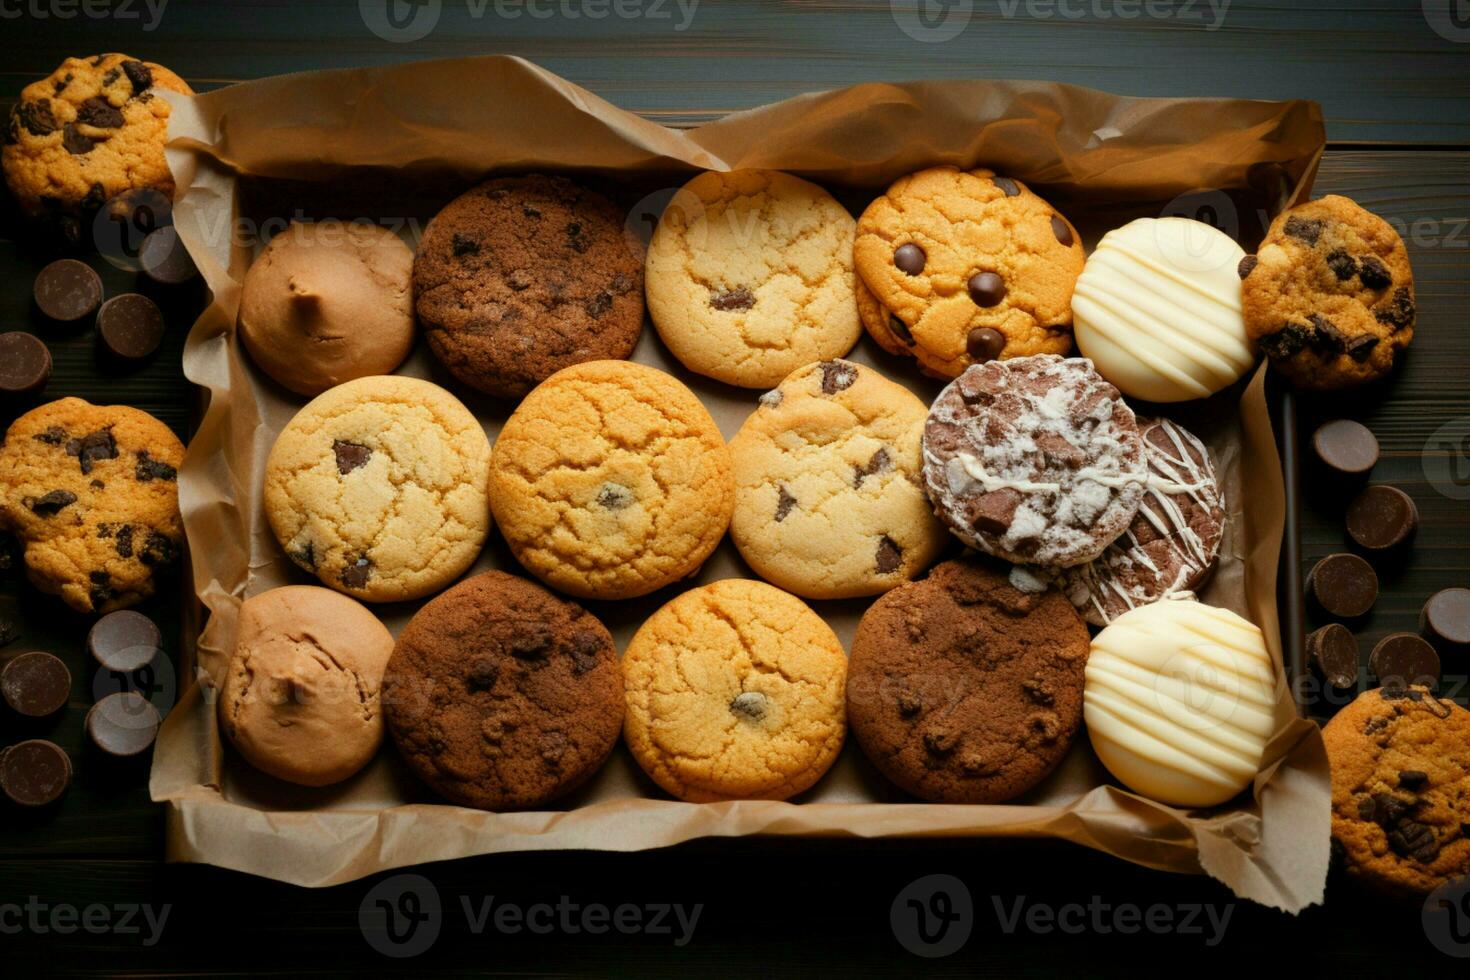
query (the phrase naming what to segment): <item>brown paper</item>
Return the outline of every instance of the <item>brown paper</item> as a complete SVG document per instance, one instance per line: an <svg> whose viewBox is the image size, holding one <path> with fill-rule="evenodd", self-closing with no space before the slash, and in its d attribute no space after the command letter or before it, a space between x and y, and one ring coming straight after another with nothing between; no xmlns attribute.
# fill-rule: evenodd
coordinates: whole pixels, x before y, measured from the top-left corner
<svg viewBox="0 0 1470 980"><path fill-rule="evenodd" d="M1127 99L1052 83L960 81L866 86L787 100L680 133L629 114L525 61L495 57L272 78L173 101L168 156L180 189L174 219L213 292L213 304L193 328L185 353L185 374L209 391L210 403L179 479L196 589L211 615L187 677L220 677L241 598L302 577L280 553L259 504L263 464L275 435L303 403L253 369L232 331L243 274L275 221L297 215L386 221L410 240L440 205L490 172L536 169L579 171L630 206L630 224L646 232L671 191L701 168L767 167L793 171L828 186L856 211L896 176L932 164L985 165L1027 180L1062 209L1090 239L1135 214L1181 213L1208 217L1252 245L1268 217L1309 190L1324 141L1320 111L1310 102ZM1210 443L1224 477L1232 520L1219 568L1202 598L1240 611L1264 628L1279 668L1278 728L1250 798L1225 808L1188 813L1142 799L1114 785L1082 737L1057 772L1023 798L1003 807L913 803L882 780L851 744L825 779L795 802L680 803L661 795L620 747L598 776L553 811L497 814L444 805L407 773L389 747L359 776L327 790L294 788L256 773L221 743L209 683L190 685L167 719L155 752L152 797L169 804L168 853L173 860L205 862L304 885L331 885L397 866L493 852L579 848L631 851L707 836L753 835L1061 837L1152 868L1214 875L1241 896L1293 911L1320 900L1327 866L1329 790L1325 758L1316 726L1296 718L1283 671L1273 591L1284 515L1280 467L1259 375L1210 400L1169 409ZM687 585L748 573L727 541L694 580L638 601L590 604L622 646L651 611ZM756 395L687 375L647 329L634 358L676 373L694 388L730 437L754 405ZM508 409L449 382L421 346L402 371L448 383L495 434ZM938 386L864 341L853 354L931 399ZM846 645L867 602L815 602ZM513 566L502 542L495 537L476 569ZM396 632L416 608L405 603L375 609Z"/></svg>

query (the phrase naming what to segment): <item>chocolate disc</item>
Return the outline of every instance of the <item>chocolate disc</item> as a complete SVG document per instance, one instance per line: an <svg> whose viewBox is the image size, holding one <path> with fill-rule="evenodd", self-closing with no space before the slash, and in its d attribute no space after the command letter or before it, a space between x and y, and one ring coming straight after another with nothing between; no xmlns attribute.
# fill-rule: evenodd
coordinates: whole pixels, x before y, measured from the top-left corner
<svg viewBox="0 0 1470 980"><path fill-rule="evenodd" d="M1358 545L1371 551L1383 551L1400 545L1412 535L1418 524L1418 512L1413 500L1405 493L1397 488L1383 485L1374 485L1364 489L1349 504L1346 513L1346 527L1349 534Z"/></svg>
<svg viewBox="0 0 1470 980"><path fill-rule="evenodd" d="M145 698L134 690L112 694L97 702L86 715L85 726L89 738L95 746L107 754L119 757L129 757L144 752L154 743L161 721L158 710Z"/></svg>
<svg viewBox="0 0 1470 980"><path fill-rule="evenodd" d="M1432 646L1421 637L1412 633L1402 632L1390 634L1376 644L1370 656L1370 668L1382 686L1403 688L1409 685L1435 686L1440 680L1440 660Z"/></svg>
<svg viewBox="0 0 1470 980"><path fill-rule="evenodd" d="M101 666L111 671L130 673L150 664L162 649L162 638L158 626L146 616L133 610L122 610L105 615L96 622L88 634L88 650Z"/></svg>
<svg viewBox="0 0 1470 980"><path fill-rule="evenodd" d="M1324 612L1334 617L1347 619L1365 615L1372 607L1378 595L1378 579L1373 569L1361 556L1345 553L1336 553L1323 558L1312 569L1308 581L1310 592Z"/></svg>
<svg viewBox="0 0 1470 980"><path fill-rule="evenodd" d="M1318 459L1333 472L1346 476L1359 477L1366 475L1379 459L1379 442L1369 429L1356 421L1341 419L1325 423L1316 430L1313 436L1313 448Z"/></svg>
<svg viewBox="0 0 1470 980"><path fill-rule="evenodd" d="M1306 650L1311 662L1326 683L1338 690L1356 687L1359 667L1359 649L1357 641L1351 631L1341 624L1330 624L1310 633L1306 639Z"/></svg>
<svg viewBox="0 0 1470 980"><path fill-rule="evenodd" d="M912 243L907 243L895 249L894 258L895 266L901 271L911 276L917 275L924 270L926 262L926 254L922 248Z"/></svg>
<svg viewBox="0 0 1470 980"><path fill-rule="evenodd" d="M198 270L179 237L175 228L171 226L155 229L144 238L139 253L139 262L150 279L163 285L179 285L192 279L198 275Z"/></svg>
<svg viewBox="0 0 1470 980"><path fill-rule="evenodd" d="M38 739L22 742L10 747L0 758L0 788L10 800L21 806L36 807L52 803L64 794L71 780L72 770L70 761L65 752L52 742Z"/></svg>
<svg viewBox="0 0 1470 980"><path fill-rule="evenodd" d="M83 262L73 259L61 259L51 263L41 270L33 284L33 295L36 306L47 318L62 323L74 323L95 313L102 300L103 288L101 280L97 273Z"/></svg>
<svg viewBox="0 0 1470 980"><path fill-rule="evenodd" d="M980 307L992 307L1000 303L1004 298L1007 291L1003 280L996 272L978 272L968 281L968 292L973 302Z"/></svg>
<svg viewBox="0 0 1470 980"><path fill-rule="evenodd" d="M52 654L43 652L22 653L8 662L0 673L0 690L6 703L15 713L28 718L45 718L61 710L67 704L71 687L70 673L63 662Z"/></svg>
<svg viewBox="0 0 1470 980"><path fill-rule="evenodd" d="M1446 652L1459 652L1470 646L1470 588L1449 588L1434 594L1426 603L1420 615L1420 630L1429 640Z"/></svg>
<svg viewBox="0 0 1470 980"><path fill-rule="evenodd" d="M0 334L0 396L24 396L36 394L44 388L50 378L52 370L52 359L47 345L30 333L15 331Z"/></svg>
<svg viewBox="0 0 1470 980"><path fill-rule="evenodd" d="M99 339L110 353L119 358L130 361L142 360L153 354L162 342L165 330L164 318L157 305L150 299L140 294L132 293L116 296L103 304L97 315L97 329Z"/></svg>
<svg viewBox="0 0 1470 980"><path fill-rule="evenodd" d="M969 331L967 338L967 352L972 360L978 363L993 360L1000 355L1006 344L1006 337L1001 332L989 327L976 327Z"/></svg>
<svg viewBox="0 0 1470 980"><path fill-rule="evenodd" d="M1060 244L1065 247L1071 247L1074 241L1072 232L1066 221L1059 216L1054 215L1051 219L1051 226L1055 237Z"/></svg>

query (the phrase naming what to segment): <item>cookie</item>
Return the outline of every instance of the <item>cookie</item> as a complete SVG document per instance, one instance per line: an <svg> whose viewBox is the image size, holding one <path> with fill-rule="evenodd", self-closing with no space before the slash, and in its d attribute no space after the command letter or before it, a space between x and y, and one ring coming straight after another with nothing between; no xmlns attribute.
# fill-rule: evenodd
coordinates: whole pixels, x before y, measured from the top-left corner
<svg viewBox="0 0 1470 980"><path fill-rule="evenodd" d="M414 600L441 589L465 572L478 557L491 524L486 492L491 447L478 420L450 393L428 382L407 377L379 376L359 379L330 389L306 405L280 432L266 462L264 497L266 515L282 548L295 563L331 587L366 602Z"/></svg>
<svg viewBox="0 0 1470 980"><path fill-rule="evenodd" d="M876 370L842 360L815 363L795 372L762 399L730 444L736 492L731 534L743 558L757 574L781 588L811 599L847 598L880 593L917 576L935 559L949 539L943 526L934 517L922 484L920 443L927 407L907 389L882 377Z"/></svg>
<svg viewBox="0 0 1470 980"><path fill-rule="evenodd" d="M31 215L74 215L99 208L116 195L132 190L154 189L170 199L175 188L164 154L170 105L156 94L160 89L192 95L190 87L165 67L114 53L88 58L68 58L48 77L25 87L12 110L4 136L3 167L7 184L22 210Z"/></svg>
<svg viewBox="0 0 1470 980"><path fill-rule="evenodd" d="M466 580L423 606L401 632L384 677L382 698L388 729L408 766L433 789L456 804L492 810L522 809L546 804L580 786L603 764L617 741L624 715L624 685L610 632L592 614L528 581L502 572L488 572Z"/></svg>
<svg viewBox="0 0 1470 980"><path fill-rule="evenodd" d="M1314 390L1332 390L1373 380L1388 374L1397 356L1412 340L1416 314L1413 279L1405 244L1391 225L1347 198L1332 194L1281 213L1273 222L1256 255L1240 264L1245 321L1250 337L1270 359L1274 367L1299 387Z"/></svg>
<svg viewBox="0 0 1470 980"><path fill-rule="evenodd" d="M642 292L643 253L641 244L625 230L624 214L603 196L566 178L535 174L491 179L448 203L425 229L413 267L414 307L433 353L461 382L499 397L519 397L558 370L584 361L629 357L640 337L644 310Z"/></svg>
<svg viewBox="0 0 1470 980"><path fill-rule="evenodd" d="M103 613L136 604L154 593L156 573L178 561L184 540L178 501L177 471L184 458L184 446L166 425L144 412L126 406L96 406L76 398L65 398L36 408L12 422L0 452L0 527L13 533L22 545L29 579L43 592L59 595L71 608L84 613Z"/></svg>
<svg viewBox="0 0 1470 980"><path fill-rule="evenodd" d="M677 798L692 802L750 799L784 800L813 786L836 760L845 732L843 693L848 662L838 639L822 619L797 598L762 582L728 579L685 592L658 610L631 639L623 660L627 686L626 741L635 759L658 785Z"/></svg>
<svg viewBox="0 0 1470 980"><path fill-rule="evenodd" d="M364 223L294 222L273 238L248 269L243 282L237 322L241 341L255 363L278 383L299 395L314 396L333 386L362 377L392 373L408 355L414 343L412 284L413 251L388 229Z"/></svg>
<svg viewBox="0 0 1470 980"><path fill-rule="evenodd" d="M1090 644L1087 629L1071 604L1057 591L1021 592L1002 573L976 559L940 563L925 579L900 586L877 600L862 617L854 640L846 696L851 731L868 758L889 779L912 794L933 802L992 803L1009 800L1038 784L1063 759L1081 724L1084 669Z"/></svg>
<svg viewBox="0 0 1470 980"><path fill-rule="evenodd" d="M1085 261L1080 236L1065 218L1021 182L983 170L966 171L939 166L901 178L867 208L859 220L854 251L856 270L870 294L860 304L866 329L885 350L915 357L927 373L952 379L972 364L1044 353L1065 354L1072 345L1071 293Z"/></svg>
<svg viewBox="0 0 1470 980"><path fill-rule="evenodd" d="M663 212L650 244L646 269L648 307L664 345L691 371L742 387L769 388L798 368L812 362L844 356L862 333L855 304L852 248L855 223L845 208L820 187L787 174L766 170L701 173L677 192Z"/></svg>
<svg viewBox="0 0 1470 980"><path fill-rule="evenodd" d="M626 361L597 361L564 369L532 391L505 423L494 448L490 485L491 503L505 539L520 564L547 584L581 598L621 599L642 595L695 573L717 545L729 524L734 498L729 451L713 419L692 392L673 377L650 367Z"/></svg>
<svg viewBox="0 0 1470 980"><path fill-rule="evenodd" d="M305 786L324 786L349 778L373 758L384 736L379 687L395 642L391 634L363 605L333 591L314 586L284 586L247 598L239 608L235 644L219 699L220 728L252 766L278 778Z"/></svg>
<svg viewBox="0 0 1470 980"><path fill-rule="evenodd" d="M1214 567L1226 524L1223 495L1207 448L1195 435L1167 419L1138 420L1148 470L1146 494L1129 528L1093 562L1064 570L1060 586L1091 624L1102 627L1132 608L1196 590Z"/></svg>
<svg viewBox="0 0 1470 980"><path fill-rule="evenodd" d="M1322 732L1332 774L1332 833L1345 858L1349 872L1387 890L1405 894L1423 894L1456 877L1470 874L1470 711L1421 687L1386 687L1363 692L1329 721Z"/></svg>
<svg viewBox="0 0 1470 980"><path fill-rule="evenodd" d="M938 516L968 545L1010 561L1052 567L1069 567L1093 560L1129 526L1145 494L1147 467L1135 416L1114 387L1101 378L1086 359L1041 355L974 365L942 391L931 408L923 436L924 479Z"/></svg>

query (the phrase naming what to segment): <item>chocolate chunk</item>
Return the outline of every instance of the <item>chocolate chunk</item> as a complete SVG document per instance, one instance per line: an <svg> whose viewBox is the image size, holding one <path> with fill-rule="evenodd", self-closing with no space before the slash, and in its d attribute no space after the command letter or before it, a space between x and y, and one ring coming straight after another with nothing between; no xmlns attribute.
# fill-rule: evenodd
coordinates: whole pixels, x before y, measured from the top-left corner
<svg viewBox="0 0 1470 980"><path fill-rule="evenodd" d="M91 743L108 756L120 758L135 757L148 750L154 744L161 721L159 711L137 691L125 691L108 695L94 705L86 715L85 728Z"/></svg>
<svg viewBox="0 0 1470 980"><path fill-rule="evenodd" d="M889 319L889 329L901 342L908 346L914 346L914 339L911 332L906 324L896 315L890 314Z"/></svg>
<svg viewBox="0 0 1470 980"><path fill-rule="evenodd" d="M1395 290L1387 307L1375 311L1375 317L1378 321L1390 325L1396 332L1412 325L1416 315L1416 307L1409 288L1401 286Z"/></svg>
<svg viewBox="0 0 1470 980"><path fill-rule="evenodd" d="M340 475L346 475L353 471L366 465L372 456L372 451L370 447L357 443L338 439L334 440L333 448L336 464Z"/></svg>
<svg viewBox="0 0 1470 980"><path fill-rule="evenodd" d="M1370 357L1373 350L1379 342L1379 338L1371 335L1361 335L1348 342L1345 352L1358 363L1362 363Z"/></svg>
<svg viewBox="0 0 1470 980"><path fill-rule="evenodd" d="M860 488L865 478L887 470L892 467L891 457L885 448L880 447L865 465L854 467L854 473L853 484L855 488Z"/></svg>
<svg viewBox="0 0 1470 980"><path fill-rule="evenodd" d="M778 485L778 499L775 514L775 521L779 523L786 518L797 503L796 497L792 496L784 485Z"/></svg>
<svg viewBox="0 0 1470 980"><path fill-rule="evenodd" d="M479 240L461 233L455 233L452 237L452 254L456 257L478 254L481 246Z"/></svg>
<svg viewBox="0 0 1470 980"><path fill-rule="evenodd" d="M1306 343L1311 329L1303 325L1287 322L1276 333L1263 336L1259 342L1261 348L1271 359L1283 359L1291 357L1301 350Z"/></svg>
<svg viewBox="0 0 1470 980"><path fill-rule="evenodd" d="M718 311L726 311L749 310L755 305L755 296L747 287L741 286L733 289L711 293L710 306Z"/></svg>
<svg viewBox="0 0 1470 980"><path fill-rule="evenodd" d="M511 655L522 660L536 660L544 658L548 652L552 642L552 635L546 627L536 624L519 624L508 641L508 649Z"/></svg>
<svg viewBox="0 0 1470 980"><path fill-rule="evenodd" d="M1378 595L1378 579L1373 569L1361 556L1345 553L1336 553L1321 559L1310 572L1308 581L1310 593L1324 611L1333 617L1349 619L1364 615L1370 610Z"/></svg>
<svg viewBox="0 0 1470 980"><path fill-rule="evenodd" d="M132 610L122 610L105 615L94 624L88 634L87 647L90 654L103 669L122 673L130 673L151 664L162 653L162 635L156 623L147 616Z"/></svg>
<svg viewBox="0 0 1470 980"><path fill-rule="evenodd" d="M1402 821L1413 808L1412 804L1389 793L1377 793L1372 796L1373 809L1371 819L1382 826L1387 827L1393 827Z"/></svg>
<svg viewBox="0 0 1470 980"><path fill-rule="evenodd" d="M1257 265L1259 260L1256 255L1246 255L1241 258L1237 267L1237 273L1239 278L1244 280Z"/></svg>
<svg viewBox="0 0 1470 980"><path fill-rule="evenodd" d="M130 82L135 94L139 94L150 88L153 83L151 69L144 63L134 60L123 61L120 67Z"/></svg>
<svg viewBox="0 0 1470 980"><path fill-rule="evenodd" d="M314 542L308 541L305 546L290 552L289 557L299 566L309 571L315 572L317 567L314 546Z"/></svg>
<svg viewBox="0 0 1470 980"><path fill-rule="evenodd" d="M1427 601L1421 612L1419 622L1421 633L1442 651L1448 653L1463 653L1470 649L1470 588L1449 588L1436 593Z"/></svg>
<svg viewBox="0 0 1470 980"><path fill-rule="evenodd" d="M29 502L30 509L39 516L48 517L54 516L62 510L76 502L77 498L74 493L64 490L52 490Z"/></svg>
<svg viewBox="0 0 1470 980"><path fill-rule="evenodd" d="M73 155L84 155L90 152L96 145L96 141L80 133L70 122L63 126L62 146L69 153Z"/></svg>
<svg viewBox="0 0 1470 980"><path fill-rule="evenodd" d="M621 510L631 505L634 501L634 496L631 490L619 484L608 482L603 484L596 499L597 504L609 510Z"/></svg>
<svg viewBox="0 0 1470 980"><path fill-rule="evenodd" d="M1070 227L1065 220L1058 215L1054 215L1051 219L1051 227L1057 241L1064 247L1071 247L1074 243L1075 239Z"/></svg>
<svg viewBox="0 0 1470 980"><path fill-rule="evenodd" d="M191 281L199 275L197 267L192 259L174 227L168 226L154 229L145 236L139 248L139 262L144 272L152 281L165 286L176 286Z"/></svg>
<svg viewBox="0 0 1470 980"><path fill-rule="evenodd" d="M1333 322L1319 313L1313 313L1308 318L1313 328L1309 340L1310 344L1321 353L1325 355L1335 355L1343 351L1346 343L1346 338Z"/></svg>
<svg viewBox="0 0 1470 980"><path fill-rule="evenodd" d="M25 807L41 807L55 802L66 792L72 777L71 763L65 752L52 742L35 739L22 742L7 749L0 757L0 788L13 803Z"/></svg>
<svg viewBox="0 0 1470 980"><path fill-rule="evenodd" d="M1438 856L1439 847L1432 830L1429 826L1419 821L1405 820L1387 834L1388 841L1393 850L1401 856L1410 857L1424 863L1432 862Z"/></svg>
<svg viewBox="0 0 1470 980"><path fill-rule="evenodd" d="M147 450L138 451L134 474L138 482L150 482L155 479L167 482L177 480L177 470L173 466L158 460L153 459Z"/></svg>
<svg viewBox="0 0 1470 980"><path fill-rule="evenodd" d="M900 568L902 564L902 548L888 536L884 534L879 541L876 550L876 569L879 574L885 574L890 573Z"/></svg>
<svg viewBox="0 0 1470 980"><path fill-rule="evenodd" d="M114 540L115 551L121 557L125 559L134 557L133 538L134 534L133 527L127 523L116 529ZM99 536L103 536L101 527L99 525Z"/></svg>
<svg viewBox="0 0 1470 980"><path fill-rule="evenodd" d="M1342 625L1336 623L1323 626L1306 637L1306 651L1311 663L1317 670L1325 683L1339 690L1351 689L1356 686L1359 666L1359 649L1357 641L1352 632Z"/></svg>
<svg viewBox="0 0 1470 980"><path fill-rule="evenodd" d="M834 360L822 362L821 367L822 372L821 387L821 393L831 395L851 387L857 381L857 370L851 363Z"/></svg>
<svg viewBox="0 0 1470 980"><path fill-rule="evenodd" d="M1331 271L1339 281L1345 281L1358 274L1358 262L1346 251L1338 249L1328 254L1325 261Z"/></svg>
<svg viewBox="0 0 1470 980"><path fill-rule="evenodd" d="M997 176L992 178L994 185L1001 190L1006 197L1014 197L1020 195L1020 190L1016 182L1011 178Z"/></svg>
<svg viewBox="0 0 1470 980"><path fill-rule="evenodd" d="M977 273L969 279L967 286L970 297L975 304L983 308L993 307L1003 300L1007 291L1003 280L997 273L986 271Z"/></svg>
<svg viewBox="0 0 1470 980"><path fill-rule="evenodd" d="M145 566L154 567L171 564L178 559L178 547L170 537L150 529L147 534L138 558Z"/></svg>
<svg viewBox="0 0 1470 980"><path fill-rule="evenodd" d="M67 440L67 433L62 427L54 425L31 437L35 440L50 445L56 446L60 445Z"/></svg>
<svg viewBox="0 0 1470 980"><path fill-rule="evenodd" d="M61 259L48 264L37 276L33 285L33 297L37 308L50 320L63 324L72 324L94 314L100 305L103 293L102 282L97 273L83 262L73 259Z"/></svg>
<svg viewBox="0 0 1470 980"><path fill-rule="evenodd" d="M535 218L539 219L542 215L542 212L536 207L528 205L523 205L522 210L523 217L531 218Z"/></svg>
<svg viewBox="0 0 1470 980"><path fill-rule="evenodd" d="M1288 217L1284 227L1285 234L1299 239L1310 245L1316 245L1325 227L1323 220L1302 218L1297 216Z"/></svg>
<svg viewBox="0 0 1470 980"><path fill-rule="evenodd" d="M495 684L499 674L498 664L494 660L487 658L482 658L475 661L470 667L466 675L466 686L471 691L482 691L491 689Z"/></svg>
<svg viewBox="0 0 1470 980"><path fill-rule="evenodd" d="M612 308L613 302L613 296L605 290L600 292L589 301L584 308L590 317L599 318Z"/></svg>
<svg viewBox="0 0 1470 980"><path fill-rule="evenodd" d="M579 630L571 636L567 644L567 651L572 659L572 668L575 676L582 676L597 666L604 649L603 640L595 633L588 630Z"/></svg>
<svg viewBox="0 0 1470 980"><path fill-rule="evenodd" d="M1364 286L1377 290L1387 288L1393 281L1391 273L1385 263L1377 257L1372 255L1362 257L1359 268L1359 277Z"/></svg>
<svg viewBox="0 0 1470 980"><path fill-rule="evenodd" d="M74 79L74 73L67 72L62 79L58 80L53 83L53 94L59 95L67 88Z"/></svg>
<svg viewBox="0 0 1470 980"><path fill-rule="evenodd" d="M44 389L52 373L52 359L47 345L33 334L19 331L0 333L0 397L15 398L33 396Z"/></svg>
<svg viewBox="0 0 1470 980"><path fill-rule="evenodd" d="M910 276L914 276L923 272L926 264L926 252L919 246L912 243L906 243L895 250L893 260L896 268Z"/></svg>
<svg viewBox="0 0 1470 980"><path fill-rule="evenodd" d="M966 349L969 356L975 363L981 363L998 358L1006 346L1006 336L999 331L989 327L977 327L971 329L967 336Z"/></svg>
<svg viewBox="0 0 1470 980"><path fill-rule="evenodd" d="M1410 791L1416 792L1428 782L1428 774L1421 770L1402 770L1397 775L1399 785Z"/></svg>
<svg viewBox="0 0 1470 980"><path fill-rule="evenodd" d="M1355 478L1365 476L1373 467L1379 459L1379 442L1368 428L1353 420L1339 419L1327 422L1317 428L1312 439L1313 449L1318 460L1330 470L1341 476Z"/></svg>
<svg viewBox="0 0 1470 980"><path fill-rule="evenodd" d="M71 687L71 675L63 662L52 654L44 652L21 653L9 661L0 673L0 690L7 705L19 716L33 719L46 718L60 711L67 704Z"/></svg>
<svg viewBox="0 0 1470 980"><path fill-rule="evenodd" d="M42 99L37 101L23 102L16 105L12 115L12 121L17 123L33 136L44 136L56 131L58 125L49 100Z"/></svg>
<svg viewBox="0 0 1470 980"><path fill-rule="evenodd" d="M1359 819L1373 821L1376 810L1376 806L1372 798L1360 798L1357 807Z"/></svg>
<svg viewBox="0 0 1470 980"><path fill-rule="evenodd" d="M95 612L116 597L117 593L110 585L110 575L104 571L98 571L89 573L89 580L92 584L92 588L89 593L89 598Z"/></svg>
<svg viewBox="0 0 1470 980"><path fill-rule="evenodd" d="M78 108L76 118L78 123L99 128L120 128L125 124L122 112L105 99L98 96L85 99Z"/></svg>
<svg viewBox="0 0 1470 980"><path fill-rule="evenodd" d="M115 439L110 429L103 429L86 435L79 439L72 439L66 445L66 453L78 458L81 472L85 475L90 474L95 464L100 461L117 458L119 454Z"/></svg>
<svg viewBox="0 0 1470 980"><path fill-rule="evenodd" d="M114 67L105 72L102 79L102 86L108 87L116 83L122 75L120 67Z"/></svg>
<svg viewBox="0 0 1470 980"><path fill-rule="evenodd" d="M1008 487L977 496L974 500L972 525L980 532L995 535L1003 535L1013 521L1014 514L1022 499L1018 492Z"/></svg>
<svg viewBox="0 0 1470 980"><path fill-rule="evenodd" d="M1346 527L1350 536L1359 546L1372 551L1382 551L1396 547L1413 535L1418 523L1417 507L1409 496L1397 488L1384 485L1366 487L1349 504L1346 511Z"/></svg>
<svg viewBox="0 0 1470 980"><path fill-rule="evenodd" d="M121 360L132 362L144 360L158 350L165 333L165 322L161 312L153 300L140 294L130 293L114 297L103 303L97 314L96 325L99 340L110 354Z"/></svg>
<svg viewBox="0 0 1470 980"><path fill-rule="evenodd" d="M366 586L370 578L373 565L370 559L364 556L356 559L341 571L340 580L345 587L361 589Z"/></svg>
<svg viewBox="0 0 1470 980"><path fill-rule="evenodd" d="M585 253L590 246L588 242L583 236L583 229L580 223L572 223L567 226L566 231L570 247L579 254Z"/></svg>
<svg viewBox="0 0 1470 980"><path fill-rule="evenodd" d="M1042 431L1034 437L1036 448L1041 451L1046 461L1053 466L1064 466L1071 469L1079 469L1086 461L1086 452L1074 445L1061 435Z"/></svg>
<svg viewBox="0 0 1470 980"><path fill-rule="evenodd" d="M1417 634L1402 632L1389 634L1376 644L1370 656L1369 667L1383 687L1402 687L1413 685L1432 687L1440 681L1440 660L1433 647Z"/></svg>
<svg viewBox="0 0 1470 980"><path fill-rule="evenodd" d="M764 718L769 708L769 698L763 693L751 691L744 691L735 697L729 704L729 709L732 714L749 721L758 721Z"/></svg>

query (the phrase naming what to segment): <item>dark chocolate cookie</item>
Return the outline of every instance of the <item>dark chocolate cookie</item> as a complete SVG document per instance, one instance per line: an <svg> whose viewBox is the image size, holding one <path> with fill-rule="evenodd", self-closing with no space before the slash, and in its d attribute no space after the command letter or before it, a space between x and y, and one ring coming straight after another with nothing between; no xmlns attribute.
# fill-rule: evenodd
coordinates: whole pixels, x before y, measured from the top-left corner
<svg viewBox="0 0 1470 980"><path fill-rule="evenodd" d="M1078 613L1059 591L1021 592L1003 574L973 559L940 563L925 580L899 586L876 601L861 620L852 648L847 689L848 723L866 755L883 774L909 792L931 801L990 803L1008 800L1032 788L1062 760L1080 726L1089 634Z"/></svg>
<svg viewBox="0 0 1470 980"><path fill-rule="evenodd" d="M642 244L626 232L623 213L603 196L561 177L530 175L489 180L451 202L430 222L421 241L413 269L415 309L433 352L460 381L496 396L519 397L557 370L590 360L627 358L638 341L644 316Z"/></svg>
<svg viewBox="0 0 1470 980"><path fill-rule="evenodd" d="M540 806L576 788L599 768L617 741L623 721L624 691L621 669L609 632L593 615L533 583L505 573L488 572L465 581L423 606L401 633L384 676L381 698L388 728L408 765L428 784L451 801L492 811Z"/></svg>

